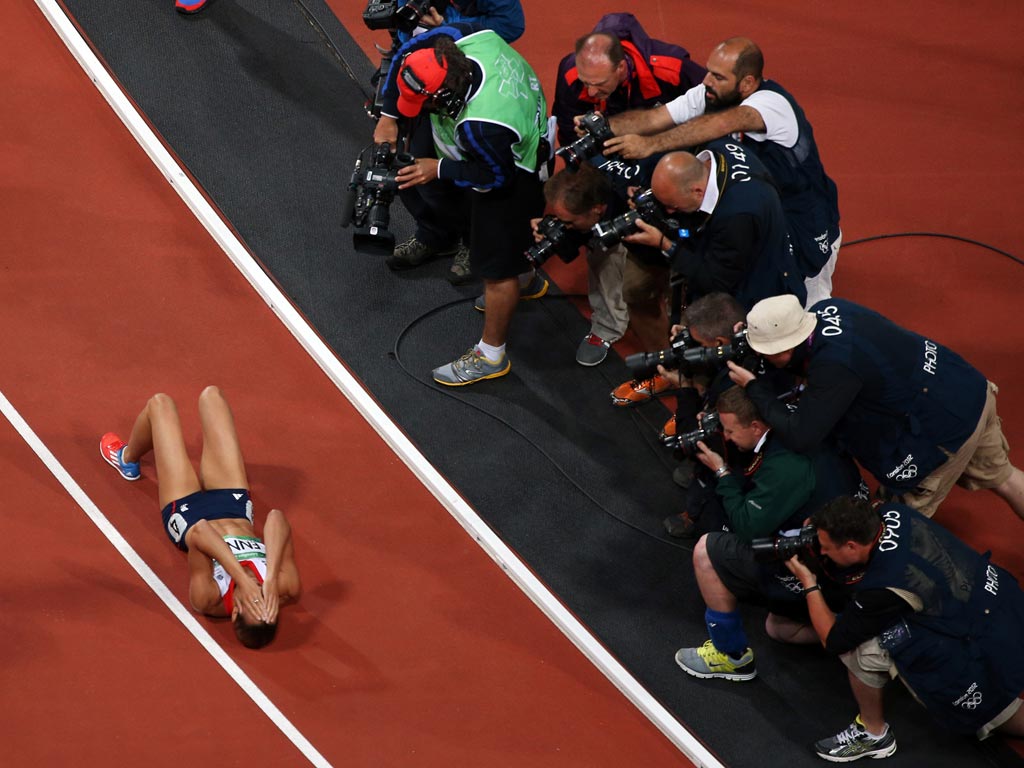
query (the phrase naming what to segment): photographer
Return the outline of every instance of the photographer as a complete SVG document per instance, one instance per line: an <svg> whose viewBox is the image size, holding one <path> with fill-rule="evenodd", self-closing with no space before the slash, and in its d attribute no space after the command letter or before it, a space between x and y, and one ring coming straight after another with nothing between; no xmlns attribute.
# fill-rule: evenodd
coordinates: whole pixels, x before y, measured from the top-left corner
<svg viewBox="0 0 1024 768"><path fill-rule="evenodd" d="M468 234L465 224L469 217L469 204L464 193L449 182L439 180L434 184L403 189L398 195L416 223L414 235L396 247L385 263L395 272L411 269L437 258L454 256L448 279L454 285L469 283L473 278L469 265ZM437 3L443 12L429 5L419 19L416 31L420 32L440 26L454 24L465 34L486 29L496 32L505 42L510 43L519 38L525 29L524 15L520 0L444 0ZM405 150L418 157L435 153L428 115L421 115L406 121L402 134L406 141ZM393 112L387 113L381 103L374 137L374 142L386 141L394 145L398 142L398 115ZM398 43L406 43L412 35L409 31L392 30L393 45L389 58L397 62ZM407 0L400 0L398 8L405 8Z"/></svg>
<svg viewBox="0 0 1024 768"><path fill-rule="evenodd" d="M778 195L765 168L753 155L731 141L714 142L695 156L686 152L671 152L660 159L652 177L652 192L668 214L684 213L679 239L674 241L645 221L637 221L638 233L623 238L627 243L661 248L673 272L684 281L684 302L688 304L705 294L720 291L734 295L746 308L781 288L803 295L804 288L796 267ZM661 376L648 381L636 379L619 386L611 396L615 405L630 405L645 402L670 388Z"/></svg>
<svg viewBox="0 0 1024 768"><path fill-rule="evenodd" d="M824 648L843 659L859 712L853 723L835 736L815 743L816 754L832 762L887 757L897 750L894 734L884 717L883 687L896 674L944 729L985 738L994 730L1024 737L1024 713L1019 696L1024 688L1024 664L1020 652L1020 639L1024 634L1024 595L1013 576L970 548L942 527L904 505L888 504L877 510L864 501L840 497L812 516L822 555L837 566L862 572L849 588L851 600L838 616L824 603L818 577L796 556L786 563L801 582L813 626Z"/></svg>
<svg viewBox="0 0 1024 768"><path fill-rule="evenodd" d="M661 437L663 442L672 445L681 433L690 433L698 428L698 414L713 411L718 395L732 386L724 363L717 371L682 371L676 364L669 369L659 364L658 372L676 391L676 412L663 427ZM687 306L681 319L683 325L672 327L672 342L675 347L684 329L689 338L683 340L684 345L707 349L720 349L732 344L735 335L745 324L745 311L735 298L723 292L716 292L704 296ZM673 473L674 482L685 488L692 488L698 464L691 456L682 456L680 464ZM665 518L664 525L667 532L674 537L687 538L691 536L692 523L687 512ZM703 478L699 484L704 487L711 482L711 478Z"/></svg>
<svg viewBox="0 0 1024 768"><path fill-rule="evenodd" d="M510 44L522 36L525 29L525 18L520 0L437 0L437 8L429 5L419 18L417 28L411 33L400 33L400 38L404 43L415 33L453 23L473 25L474 30L490 29L495 32L506 42ZM399 0L397 6L401 8L408 4L407 0ZM438 8L443 9L439 14Z"/></svg>
<svg viewBox="0 0 1024 768"><path fill-rule="evenodd" d="M631 111L610 119L615 137L605 144L606 154L632 159L675 149L699 147L710 141L732 135L756 146L756 152L776 180L802 277L806 279L807 307L831 295L831 282L841 242L837 189L823 168L810 123L794 98L777 83L763 78L764 59L761 50L749 38L729 38L714 49L708 60L708 73L703 82L664 107L643 111Z"/></svg>
<svg viewBox="0 0 1024 768"><path fill-rule="evenodd" d="M701 82L705 75L704 68L692 61L684 48L649 37L634 15L627 13L612 13L602 17L591 33L577 40L574 52L564 57L559 65L552 111L557 120L559 145L564 147L575 139L574 118L596 109L606 115L613 115L628 109L645 109L669 102Z"/></svg>
<svg viewBox="0 0 1024 768"><path fill-rule="evenodd" d="M854 464L833 454L813 463L810 458L788 451L773 437L772 432L740 387L731 387L718 397L716 406L724 438L744 453L742 464L734 458L731 466L703 440L697 443L699 461L712 471L717 481L694 521L691 533L695 536L703 533L694 550L693 563L698 584L707 607L706 620L710 638L702 647L679 649L675 661L687 673L697 677L749 680L757 673L737 607L739 601L767 604L771 611L766 625L769 635L793 642L806 640L807 613L802 613L797 584L781 563L758 563L751 547L751 540L799 527L807 513L838 494L855 491L860 480Z"/></svg>
<svg viewBox="0 0 1024 768"><path fill-rule="evenodd" d="M520 294L519 275L531 271L523 252L532 244L530 222L543 208L542 188L537 175L539 145L544 131L546 106L539 82L526 61L490 30L464 36L455 27L441 27L412 39L402 50L384 88L387 109L411 118L426 110L430 115L437 153L431 157L418 157L415 163L398 171L400 189L444 179L469 192L470 260L472 271L484 279L486 304L483 332L479 343L457 359L432 371L435 382L450 386L461 386L507 374L511 367L505 353L505 340Z"/></svg>
<svg viewBox="0 0 1024 768"><path fill-rule="evenodd" d="M721 427L722 439L740 451L740 456L733 456L734 469L703 440L696 442L696 459L712 472L717 481L713 490L717 503L705 503L699 513L690 518L694 525L691 538L712 531L732 531L745 541L780 528L787 521L798 524L802 518L790 521L808 500L815 486L813 467L808 457L788 451L772 438L770 427L762 420L754 405L739 387L733 386L721 393L714 403Z"/></svg>
<svg viewBox="0 0 1024 768"><path fill-rule="evenodd" d="M586 366L594 366L603 362L612 344L620 339L628 326L629 316L622 294L622 282L626 259L625 248L618 242L606 248L591 236L591 228L600 221L616 214L623 204L614 191L611 181L589 163L583 163L578 170L562 169L544 184L544 194L547 205L546 214L555 217L568 228L560 242L552 245L555 252L567 261L574 259L581 247L585 247L588 267L588 297L591 308L591 328L579 345L576 355L577 363ZM534 221L534 237L539 243L545 240L537 231Z"/></svg>
<svg viewBox="0 0 1024 768"><path fill-rule="evenodd" d="M1018 516L1024 518L1024 473L1009 463L1008 448L996 410L996 387L959 355L937 343L901 327L866 307L840 299L826 299L805 312L799 299L792 296L775 296L759 302L747 316L749 345L776 368L787 368L807 379L796 410L791 411L775 401L771 385L749 371L730 364L730 378L743 387L780 438L792 450L807 453L832 434L883 487L902 495L904 502L930 518L955 483L968 489L990 489L1007 502Z"/></svg>
<svg viewBox="0 0 1024 768"><path fill-rule="evenodd" d="M552 112L557 122L558 144L564 149L577 138L575 120L586 112L597 111L609 116L627 109L644 109L668 102L700 82L705 73L684 48L649 37L633 14L614 13L603 16L590 34L578 39L574 51L560 61ZM636 247L628 251L618 248L600 268L588 261L590 294L617 320L607 336L592 331L579 346L577 361L586 366L591 359L604 358L609 345L621 337L630 323L645 348L652 350L663 346L667 320L663 303L668 277L664 262L653 249ZM628 200L627 187L647 188L656 157L650 162L622 162L599 155L591 161L613 180L622 201ZM628 318L619 311L624 302L629 308ZM625 395L633 395L633 390L627 387ZM599 311L592 300L592 310Z"/></svg>

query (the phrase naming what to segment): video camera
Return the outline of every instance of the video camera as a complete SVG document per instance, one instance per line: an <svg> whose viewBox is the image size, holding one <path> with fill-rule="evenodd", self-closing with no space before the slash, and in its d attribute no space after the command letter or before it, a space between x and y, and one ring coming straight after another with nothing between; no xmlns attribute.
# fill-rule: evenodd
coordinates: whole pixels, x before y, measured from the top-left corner
<svg viewBox="0 0 1024 768"><path fill-rule="evenodd" d="M553 255L557 255L567 263L572 261L578 255L580 242L571 235L579 233L563 221L552 215L546 215L538 222L537 231L544 238L526 250L525 255L529 262L535 267L539 267Z"/></svg>
<svg viewBox="0 0 1024 768"><path fill-rule="evenodd" d="M754 559L760 562L781 562L789 559L795 555L800 555L802 560L809 565L817 562L820 555L820 544L817 534L817 529L812 525L803 526L795 535L777 535L773 537L756 538L752 540L751 545Z"/></svg>
<svg viewBox="0 0 1024 768"><path fill-rule="evenodd" d="M698 429L678 436L675 442L674 448L678 458L696 457L700 452L697 442L703 442L717 453L721 453L723 449L723 442L719 414L715 411L710 411L705 413L699 423Z"/></svg>
<svg viewBox="0 0 1024 768"><path fill-rule="evenodd" d="M749 370L755 370L757 355L750 347L746 335L746 329L742 329L734 335L730 343L719 347L705 347L697 345L687 331L682 332L674 338L670 347L656 352L647 353L643 352L628 356L624 361L636 379L649 378L657 373L658 364L669 370L678 370L688 378L696 373L711 373L719 370L729 361L733 361Z"/></svg>
<svg viewBox="0 0 1024 768"><path fill-rule="evenodd" d="M373 255L389 256L394 252L395 236L388 229L390 219L389 208L398 190L397 173L402 168L415 163L415 159L411 154L395 152L389 143L383 142L366 147L357 158L343 204L341 226L345 228L354 223L353 244L357 251Z"/></svg>
<svg viewBox="0 0 1024 768"><path fill-rule="evenodd" d="M614 136L606 119L602 114L595 112L589 112L580 118L579 127L586 131L583 135L567 146L559 148L555 153L556 157L561 157L569 168L578 168L582 163L601 152L605 142Z"/></svg>
<svg viewBox="0 0 1024 768"><path fill-rule="evenodd" d="M409 0L399 8L397 0L369 0L368 4L363 13L364 24L371 30L396 30L410 34L418 25L420 19L430 7L434 7L437 12L443 16L449 0Z"/></svg>
<svg viewBox="0 0 1024 768"><path fill-rule="evenodd" d="M594 238L607 249L619 243L625 236L640 231L635 222L640 219L657 228L670 231L678 229L678 224L674 219L668 218L660 204L655 197L651 189L646 189L637 192L631 199L633 208L607 221L601 221L594 225L591 231Z"/></svg>

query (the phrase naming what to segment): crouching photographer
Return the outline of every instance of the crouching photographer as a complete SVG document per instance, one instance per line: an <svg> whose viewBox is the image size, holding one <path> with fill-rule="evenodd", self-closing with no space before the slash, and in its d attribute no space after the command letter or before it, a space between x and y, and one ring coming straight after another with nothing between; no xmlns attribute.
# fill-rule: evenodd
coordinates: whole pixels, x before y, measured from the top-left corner
<svg viewBox="0 0 1024 768"><path fill-rule="evenodd" d="M890 503L876 509L864 500L838 498L811 516L822 555L838 566L859 570L861 576L848 587L850 600L837 616L820 593L826 585L800 555L785 562L800 582L814 629L826 650L839 655L848 669L849 682L859 710L854 722L837 735L815 743L816 754L829 761L846 762L864 757L885 758L897 750L894 733L884 717L883 688L891 677L898 676L943 729L985 739L993 730L1024 737L1024 713L1020 696L1024 688L1024 658L1020 653L1020 639L1024 634L1024 594L1013 576L964 544L951 533L909 507Z"/></svg>
<svg viewBox="0 0 1024 768"><path fill-rule="evenodd" d="M684 305L712 292L721 291L736 297L748 310L757 300L772 295L773 288L781 286L801 297L806 295L796 264L778 194L770 175L749 149L727 140L719 140L695 155L683 151L664 154L653 171L651 189L668 216L679 215L680 226L672 236L642 220L637 222L638 233L625 237L627 244L654 247L664 252L664 263L681 285ZM629 405L644 402L670 389L661 378L634 381L621 386L612 397L616 405ZM648 350L664 346L663 340ZM663 336L668 329L667 321L662 327Z"/></svg>
<svg viewBox="0 0 1024 768"><path fill-rule="evenodd" d="M772 638L788 642L811 643L815 640L798 580L789 572L779 554L787 551L770 540L769 547L753 545L760 537L774 537L799 528L809 512L838 495L860 491L860 476L852 460L833 451L811 458L787 450L773 435L754 405L738 386L721 393L716 406L724 438L745 453L730 465L703 441L697 443L700 461L715 473L714 501L707 499L696 521L702 531L717 528L701 536L694 550L693 563L698 585L707 605L706 623L710 637L701 647L681 648L674 658L683 671L696 677L749 680L756 676L756 666L737 607L740 601L764 605L770 609L765 629ZM839 606L842 594L838 588L830 598ZM767 562L762 552L768 548Z"/></svg>
<svg viewBox="0 0 1024 768"><path fill-rule="evenodd" d="M642 213L629 207L631 183L647 180L653 163L615 164L599 155L595 158L596 166L584 161L575 169L565 169L554 175L544 186L549 217L536 223L538 243L526 254L536 267L555 254L569 262L578 255L581 246L586 245L588 274L588 297L591 308L591 329L577 347L576 361L583 366L596 366L604 360L612 344L621 338L630 325L642 339L645 331L644 316L645 287L650 280L647 264L661 262L664 271L664 260L656 250L639 246L628 249L622 242L623 234L637 230L630 222ZM661 322L655 338L662 338L665 327Z"/></svg>
<svg viewBox="0 0 1024 768"><path fill-rule="evenodd" d="M565 262L575 260L582 248L586 248L588 275L588 297L591 308L591 328L577 348L576 361L583 366L595 366L603 362L612 344L620 339L628 326L629 316L622 295L622 275L626 257L624 247L617 243L606 248L590 234L594 225L622 206L610 180L590 164L584 162L577 170L565 169L552 176L544 185L546 209L544 218L533 222L536 243L527 251L527 258L534 267L539 267L555 254Z"/></svg>
<svg viewBox="0 0 1024 768"><path fill-rule="evenodd" d="M757 358L745 353L744 308L735 298L724 292L715 292L699 298L687 307L681 317L682 325L673 327L671 345L662 351L634 354L625 360L636 380L648 380L656 374L675 390L677 410L662 429L661 438L665 445L674 449L680 463L673 473L673 480L684 488L696 487L694 493L701 492L710 485L713 496L713 476L694 458L699 452L696 447L699 413L713 411L719 394L732 386L726 365L729 359L759 371L763 368ZM686 512L665 518L665 527L671 536L686 538L694 536L692 522ZM696 512L700 504L695 500L687 506ZM692 449L679 449L680 439ZM784 384L789 382L789 377L778 377Z"/></svg>

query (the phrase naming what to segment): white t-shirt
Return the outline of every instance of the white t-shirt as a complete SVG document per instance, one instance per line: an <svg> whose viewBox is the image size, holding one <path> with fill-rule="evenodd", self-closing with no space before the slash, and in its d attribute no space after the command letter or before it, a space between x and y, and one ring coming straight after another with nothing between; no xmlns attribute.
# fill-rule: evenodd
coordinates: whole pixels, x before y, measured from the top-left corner
<svg viewBox="0 0 1024 768"><path fill-rule="evenodd" d="M757 142L772 141L788 148L795 145L799 136L799 130L795 114L789 102L779 93L767 90L758 90L742 101L741 105L753 108L761 115L766 127L766 132L747 133L743 135ZM705 98L706 89L703 84L699 84L665 105L673 121L677 125L704 114L706 105Z"/></svg>

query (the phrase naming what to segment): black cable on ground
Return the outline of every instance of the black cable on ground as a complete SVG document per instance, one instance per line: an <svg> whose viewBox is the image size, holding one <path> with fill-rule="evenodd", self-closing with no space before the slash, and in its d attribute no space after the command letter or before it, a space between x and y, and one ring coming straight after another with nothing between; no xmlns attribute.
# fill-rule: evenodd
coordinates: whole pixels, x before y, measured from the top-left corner
<svg viewBox="0 0 1024 768"><path fill-rule="evenodd" d="M852 246L880 240L908 237L932 237L952 240L976 246L993 252L1003 256L1024 267L1024 260L1010 253L980 241L960 236L943 233L927 232L903 232L877 235L862 238L842 244L841 250Z"/></svg>
<svg viewBox="0 0 1024 768"><path fill-rule="evenodd" d="M546 459L551 466L593 504L608 516L622 524L644 535L669 546L691 552L693 548L655 535L632 522L614 513L593 496L578 482L540 445L506 419L441 386L435 386L433 382L426 381L409 370L402 361L400 350L403 339L416 326L428 318L460 304L476 300L471 298L463 298L444 303L431 309L410 321L397 336L391 354L404 374L434 392L453 399L493 419L520 437ZM545 297L551 299L564 299L577 298L579 295L559 295Z"/></svg>
<svg viewBox="0 0 1024 768"><path fill-rule="evenodd" d="M399 333L393 346L392 355L404 374L434 392L451 398L497 421L532 446L556 471L573 485L587 499L611 518L632 529L663 544L690 552L694 548L654 534L625 519L611 511L595 498L578 482L541 446L507 420L468 400L447 389L435 386L409 371L402 361L400 348L403 340L414 327L431 316L473 299L461 298L435 307L410 321ZM880 240L907 237L935 237L962 242L992 251L1024 267L1024 261L1014 255L983 242L959 236L942 233L924 232L907 232L883 234L861 238L842 244L843 249ZM556 296L550 295L544 298L566 300L587 298L581 294L560 294ZM649 440L644 440L661 464L665 464L664 454L656 450ZM653 426L648 422L644 421L635 409L630 409L634 422L643 421L645 427Z"/></svg>

